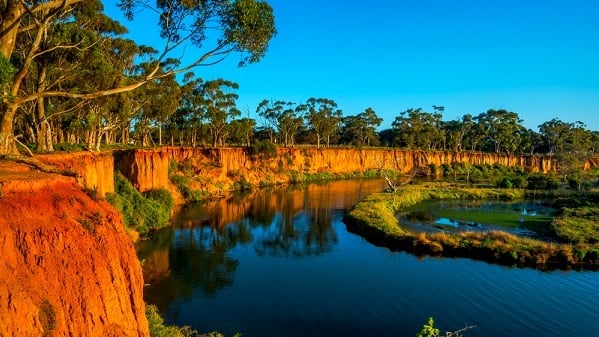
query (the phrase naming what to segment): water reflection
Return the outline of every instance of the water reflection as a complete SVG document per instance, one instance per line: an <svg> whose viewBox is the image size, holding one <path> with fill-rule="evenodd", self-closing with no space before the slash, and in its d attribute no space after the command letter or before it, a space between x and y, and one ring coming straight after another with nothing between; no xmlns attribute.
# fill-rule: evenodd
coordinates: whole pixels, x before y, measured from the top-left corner
<svg viewBox="0 0 599 337"><path fill-rule="evenodd" d="M522 236L545 240L551 240L548 226L557 210L549 205L546 201L541 200L521 201L477 201L426 201L396 214L400 223L411 230L418 232L426 232L503 231ZM479 220L463 220L463 218L470 218Z"/></svg>
<svg viewBox="0 0 599 337"><path fill-rule="evenodd" d="M380 191L386 186L383 180L365 180L360 181L341 181L318 185L314 184L262 190L243 196L234 195L229 197L200 204L186 205L173 218L173 227L158 233L150 240L138 244L138 254L143 263L144 279L147 286L145 293L146 301L155 304L162 310L166 308L176 299L191 299L197 289L210 298L219 291L232 286L239 261L231 252L234 247L251 246L259 257L287 257L300 258L325 254L331 251L339 240L332 224L342 218L343 212L368 194Z"/></svg>

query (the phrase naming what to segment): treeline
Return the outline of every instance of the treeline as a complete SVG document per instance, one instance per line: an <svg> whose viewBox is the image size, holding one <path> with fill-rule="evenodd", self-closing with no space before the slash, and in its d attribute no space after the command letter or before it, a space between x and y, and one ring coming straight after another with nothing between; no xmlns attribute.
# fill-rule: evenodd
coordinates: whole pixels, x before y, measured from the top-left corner
<svg viewBox="0 0 599 337"><path fill-rule="evenodd" d="M525 129L517 113L504 110L490 110L451 121L443 121L444 106L433 106L431 111L416 108L397 113L390 129L379 131L382 120L372 108L344 113L332 98L308 98L301 102L266 100L243 111L237 106L239 84L225 79L205 80L195 75L191 69L218 63L231 52L240 55L241 64L256 62L265 54L269 42L276 32L272 10L267 3L255 0L240 0L229 2L156 1L153 10L169 20L159 20L158 25L165 43L162 52L124 38L127 29L104 13L99 0L73 1L48 0L42 5L28 1L9 1L0 4L3 15L0 52L0 154L15 152L18 141L37 151L50 151L67 147L97 150L104 146L156 146L160 145L205 146L251 145L256 141L267 141L282 146L308 144L316 146L384 146L423 150L475 151L516 154L539 154L570 157L562 161L580 160L594 155L599 147L599 133L588 130L583 122L570 123L555 119L542 123L537 130ZM188 42L202 50L196 61L182 66L181 59L169 57L177 46ZM119 2L126 16L131 18L142 8L148 8L153 2L128 0ZM207 30L222 32L215 47L209 47Z"/></svg>
<svg viewBox="0 0 599 337"><path fill-rule="evenodd" d="M299 103L265 99L254 109L242 112L237 106L239 84L223 79L204 81L189 73L181 84L170 76L128 92L90 101L51 99L25 104L30 112L22 115L16 122L17 131L33 148L43 151L53 150L56 144L69 144L97 151L102 146L122 145L151 146L167 145L180 146L250 146L253 140L267 140L281 146L292 147L298 144L329 147L341 145L358 147L381 146L421 150L465 151L517 154L535 154L552 155L575 152L590 156L596 154L599 149L599 132L588 130L583 122L568 123L555 118L538 126L538 130L526 129L516 112L490 109L475 116L468 114L457 120L442 121L443 106L433 106L433 112L428 112L420 108L399 112L389 129L377 131L384 120L370 107L354 115L345 115L334 100L325 98L311 98ZM40 110L46 113L41 117Z"/></svg>

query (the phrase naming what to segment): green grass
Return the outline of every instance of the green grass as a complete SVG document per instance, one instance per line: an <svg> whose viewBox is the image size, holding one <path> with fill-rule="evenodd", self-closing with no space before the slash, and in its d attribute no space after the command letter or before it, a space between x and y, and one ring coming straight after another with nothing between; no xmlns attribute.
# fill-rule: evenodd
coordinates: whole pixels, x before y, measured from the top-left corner
<svg viewBox="0 0 599 337"><path fill-rule="evenodd" d="M555 219L551 225L551 228L555 233L557 237L564 241L580 244L588 243L589 244L595 244L599 243L599 206L584 206L579 208L564 208L561 216Z"/></svg>
<svg viewBox="0 0 599 337"><path fill-rule="evenodd" d="M437 216L459 221L480 223L481 224L501 226L511 228L525 227L534 230L540 230L548 227L553 220L553 216L522 216L519 214L512 212L507 212L481 210L473 208L474 209L465 210L451 209L437 210L433 213Z"/></svg>
<svg viewBox="0 0 599 337"><path fill-rule="evenodd" d="M525 196L525 192L521 190L502 189L464 188L445 183L427 183L418 185L409 185L401 188L397 194L383 193L370 195L352 208L344 219L348 226L370 239L393 249L400 249L422 254L469 257L503 264L525 266L540 268L570 268L574 266L584 266L590 268L599 268L599 246L597 242L599 228L593 217L599 217L599 208L582 210L569 222L578 223L578 227L573 225L563 225L574 232L570 233L561 228L563 244L547 242L521 237L503 232L463 232L454 234L440 233L429 234L423 233L413 233L401 227L395 215L396 212L426 200L471 200L478 199L509 200ZM515 225L514 220L507 216L494 215L493 224L498 217L505 225ZM477 214L467 219L465 215L456 213L452 218L462 217L466 220L470 219L479 221L490 215ZM529 220L529 226L547 226L548 219L541 217L536 221ZM588 217L589 222L580 222L581 216Z"/></svg>

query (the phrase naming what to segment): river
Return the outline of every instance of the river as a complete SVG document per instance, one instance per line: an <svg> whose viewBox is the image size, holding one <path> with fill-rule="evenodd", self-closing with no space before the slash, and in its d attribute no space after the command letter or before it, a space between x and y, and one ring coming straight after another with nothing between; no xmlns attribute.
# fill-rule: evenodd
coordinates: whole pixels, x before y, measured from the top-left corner
<svg viewBox="0 0 599 337"><path fill-rule="evenodd" d="M219 331L229 337L238 332L245 337L298 336L415 336L430 315L442 332L459 329L467 325L477 325L465 333L465 337L516 336L597 336L599 330L599 272L559 271L546 272L530 269L510 268L467 259L423 258L374 246L359 236L348 232L342 218L345 210L367 195L384 189L384 180L342 181L257 191L245 196L236 196L204 204L187 205L173 217L174 226L139 244L138 253L143 262L146 302L157 305L167 323L190 326L202 332Z"/></svg>

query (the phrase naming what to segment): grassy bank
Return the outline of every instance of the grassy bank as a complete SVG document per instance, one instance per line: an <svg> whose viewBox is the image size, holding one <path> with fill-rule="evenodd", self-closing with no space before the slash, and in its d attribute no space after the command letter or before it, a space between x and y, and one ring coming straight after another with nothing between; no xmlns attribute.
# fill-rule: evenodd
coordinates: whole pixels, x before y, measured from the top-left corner
<svg viewBox="0 0 599 337"><path fill-rule="evenodd" d="M514 189L474 188L464 188L445 183L428 183L424 184L404 186L396 195L389 193L372 194L349 211L345 218L348 229L364 236L373 243L395 250L402 250L424 255L473 258L501 264L533 267L541 269L568 268L599 268L599 228L596 221L588 216L588 212L565 212L550 224L560 242L548 242L525 238L503 232L464 232L456 234L438 233L414 233L401 227L394 213L398 211L426 200L473 200L477 199L498 200L511 200L524 198L527 191ZM593 214L599 216L598 207Z"/></svg>

